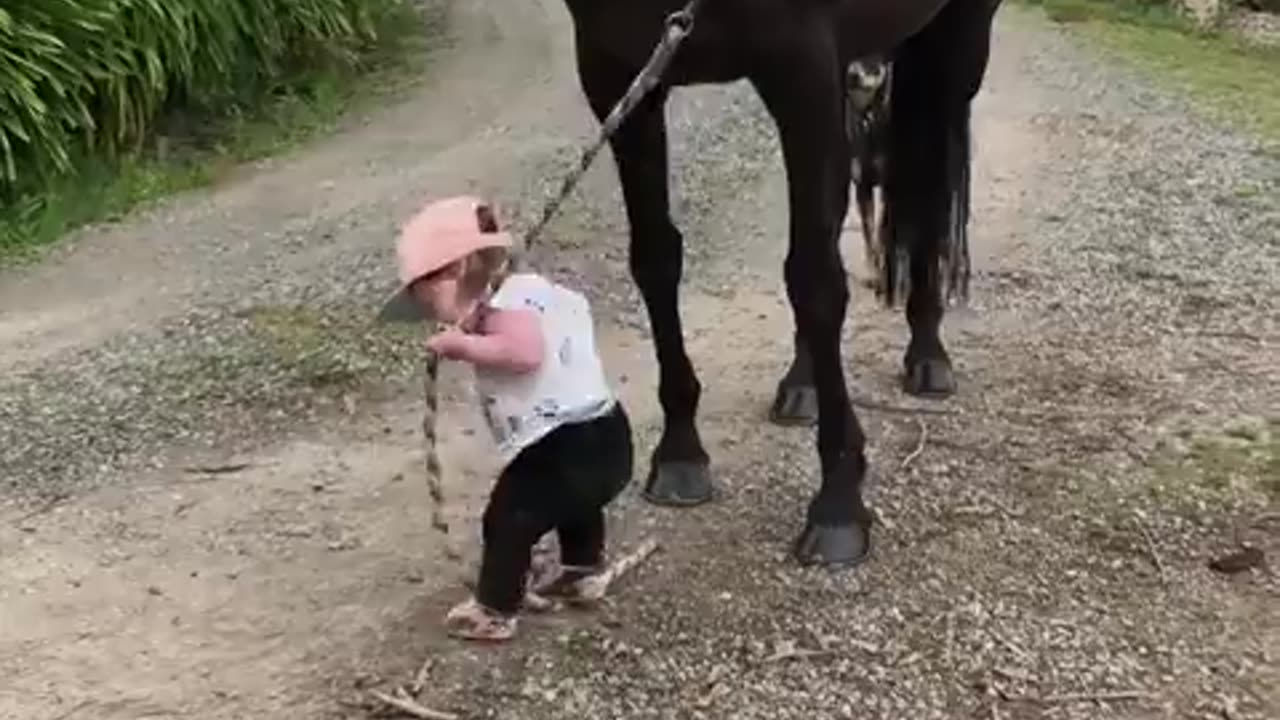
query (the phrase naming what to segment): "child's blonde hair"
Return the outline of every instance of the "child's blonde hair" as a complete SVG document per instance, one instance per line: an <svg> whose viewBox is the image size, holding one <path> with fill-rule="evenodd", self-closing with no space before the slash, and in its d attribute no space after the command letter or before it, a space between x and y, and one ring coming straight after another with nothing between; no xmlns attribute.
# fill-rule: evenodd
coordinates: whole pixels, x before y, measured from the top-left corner
<svg viewBox="0 0 1280 720"><path fill-rule="evenodd" d="M488 247L475 251L458 261L461 265L459 287L466 298L483 298L497 289L509 274L511 255L506 247ZM500 228L491 206L482 204L477 207L476 212L478 226L482 233L493 233L500 232Z"/></svg>

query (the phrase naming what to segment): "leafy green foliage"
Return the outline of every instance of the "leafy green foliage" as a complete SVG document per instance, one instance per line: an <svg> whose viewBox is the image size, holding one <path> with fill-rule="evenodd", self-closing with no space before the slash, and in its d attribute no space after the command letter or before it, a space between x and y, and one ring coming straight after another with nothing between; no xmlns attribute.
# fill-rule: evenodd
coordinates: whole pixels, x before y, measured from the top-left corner
<svg viewBox="0 0 1280 720"><path fill-rule="evenodd" d="M377 40L377 19L405 0L22 0L0 7L0 202L16 202L33 188L71 172L76 158L85 155L112 158L143 143L159 117L167 111L218 107L266 90L291 67L349 66L358 63L362 53Z"/></svg>

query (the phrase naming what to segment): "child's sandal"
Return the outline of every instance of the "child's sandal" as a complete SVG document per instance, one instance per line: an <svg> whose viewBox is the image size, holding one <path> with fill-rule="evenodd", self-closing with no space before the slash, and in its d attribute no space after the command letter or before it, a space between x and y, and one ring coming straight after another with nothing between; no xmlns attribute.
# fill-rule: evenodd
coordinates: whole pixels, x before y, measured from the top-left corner
<svg viewBox="0 0 1280 720"><path fill-rule="evenodd" d="M503 642L513 638L516 630L517 620L516 616L506 616L485 608L472 598L456 606L446 615L445 622L451 636L461 639L490 642Z"/></svg>

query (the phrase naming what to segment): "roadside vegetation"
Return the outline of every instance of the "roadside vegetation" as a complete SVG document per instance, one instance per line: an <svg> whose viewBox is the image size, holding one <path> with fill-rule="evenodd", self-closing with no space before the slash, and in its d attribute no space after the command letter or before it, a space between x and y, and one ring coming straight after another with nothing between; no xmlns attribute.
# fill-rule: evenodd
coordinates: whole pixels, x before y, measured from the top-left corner
<svg viewBox="0 0 1280 720"><path fill-rule="evenodd" d="M1110 56L1137 66L1157 83L1194 97L1198 106L1220 120L1260 136L1274 148L1280 147L1280 44L1267 44L1248 41L1223 27L1201 28L1163 0L1019 0L1021 4L1041 8L1051 20L1078 28L1082 36Z"/></svg>
<svg viewBox="0 0 1280 720"><path fill-rule="evenodd" d="M283 151L332 127L345 111L413 75L442 22L443 6L410 0L25 0L0 8L0 262L32 257L72 230L90 222L116 219L141 203L215 181L235 165Z"/></svg>

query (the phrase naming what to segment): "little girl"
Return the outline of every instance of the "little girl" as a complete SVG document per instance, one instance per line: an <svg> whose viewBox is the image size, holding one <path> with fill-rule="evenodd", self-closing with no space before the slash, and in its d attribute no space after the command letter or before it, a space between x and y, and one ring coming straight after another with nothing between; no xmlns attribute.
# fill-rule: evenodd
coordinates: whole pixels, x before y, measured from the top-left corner
<svg viewBox="0 0 1280 720"><path fill-rule="evenodd" d="M481 407L504 466L483 515L483 555L475 596L453 608L445 618L452 635L468 639L502 641L514 636L533 546L549 531L556 530L561 550L562 572L536 593L575 602L582 580L602 570L605 528L604 508L631 481L634 448L627 414L607 383L596 348L590 307L582 295L529 272L504 273L512 238L500 230L490 207L475 197L461 196L430 203L406 224L397 242L400 289L382 310L384 320L435 319L448 327L428 340L428 347L444 358L472 363Z"/></svg>

